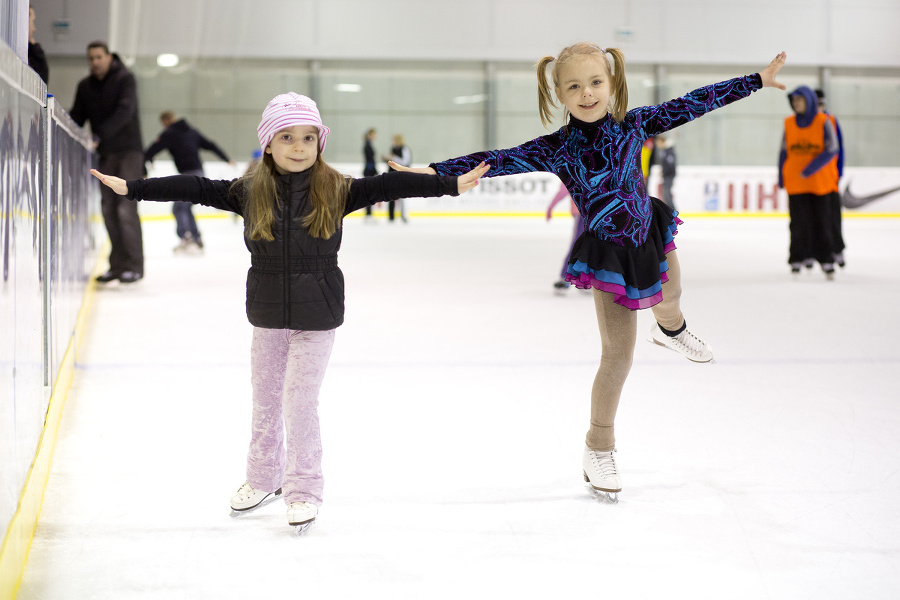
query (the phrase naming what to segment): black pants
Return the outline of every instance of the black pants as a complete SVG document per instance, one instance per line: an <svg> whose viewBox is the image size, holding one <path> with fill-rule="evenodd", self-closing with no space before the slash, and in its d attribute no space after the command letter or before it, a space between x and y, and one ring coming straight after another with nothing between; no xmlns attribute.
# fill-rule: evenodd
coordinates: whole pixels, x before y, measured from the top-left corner
<svg viewBox="0 0 900 600"><path fill-rule="evenodd" d="M377 175L377 171L374 166L364 165L363 177L368 177ZM365 208L365 216L372 216L372 206L368 204Z"/></svg>
<svg viewBox="0 0 900 600"><path fill-rule="evenodd" d="M388 216L390 221L393 221L395 218L395 212L396 205L400 205L399 206L400 219L406 219L403 210L403 199L396 201L392 200L388 202Z"/></svg>
<svg viewBox="0 0 900 600"><path fill-rule="evenodd" d="M842 212L839 192L832 195L831 205L832 227L832 241L834 245L833 250L834 254L839 254L845 249L845 245L842 234Z"/></svg>
<svg viewBox="0 0 900 600"><path fill-rule="evenodd" d="M143 275L144 261L141 226L137 208L137 202L116 194L107 186L101 184L101 207L105 225L111 242L111 251L109 259L110 271L117 276L128 270ZM139 150L105 155L99 158L99 172L128 180L141 178L143 171L143 154Z"/></svg>
<svg viewBox="0 0 900 600"><path fill-rule="evenodd" d="M830 264L834 262L833 224L832 213L833 197L837 193L823 195L805 194L789 195L790 231L790 240L789 263L793 266L799 265L808 259L813 259L822 264Z"/></svg>

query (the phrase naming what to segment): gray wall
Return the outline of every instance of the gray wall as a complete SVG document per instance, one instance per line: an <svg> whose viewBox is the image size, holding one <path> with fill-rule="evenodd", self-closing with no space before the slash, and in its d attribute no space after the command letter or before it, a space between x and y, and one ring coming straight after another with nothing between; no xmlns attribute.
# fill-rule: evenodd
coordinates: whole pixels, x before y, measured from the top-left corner
<svg viewBox="0 0 900 600"><path fill-rule="evenodd" d="M625 47L631 61L644 63L756 65L783 49L788 52L793 64L812 66L898 66L900 40L895 31L900 19L900 4L894 0L643 0L555 0L408 0L252 0L31 0L38 13L38 28L45 33L43 44L51 54L83 54L85 41L103 37L127 56L151 56L170 51L189 57L246 57L250 58L531 61L576 41L591 40L606 46ZM53 20L70 19L69 33L51 35Z"/></svg>
<svg viewBox="0 0 900 600"><path fill-rule="evenodd" d="M546 132L537 116L534 64L541 56L582 38L626 49L631 107L679 96L700 86L761 69L778 50L785 49L790 59L781 79L791 88L801 84L824 88L845 133L848 165L879 166L895 164L893 149L900 130L900 41L889 28L900 22L900 3L892 0L755 2L697 1L596 2L564 0L552 4L530 0L488 0L451 3L427 0L380 3L364 0L169 1L37 0L39 39L51 58L50 90L69 108L77 81L88 73L83 53L88 40L107 39L138 75L145 144L157 136L159 111L173 109L204 131L237 160L246 160L256 147L255 130L262 109L272 96L290 89L316 97L326 123L333 129L325 157L332 162L361 161L362 133L369 127L378 128L377 153L386 154L392 133L404 133L418 164L491 147L509 147ZM677 130L676 139L681 164L775 165L782 121L789 111L783 93L768 90ZM182 62L175 68L159 68L154 59L162 52L179 53ZM64 17L70 24L67 34L54 29L52 23ZM337 92L339 83L357 84L359 93Z"/></svg>

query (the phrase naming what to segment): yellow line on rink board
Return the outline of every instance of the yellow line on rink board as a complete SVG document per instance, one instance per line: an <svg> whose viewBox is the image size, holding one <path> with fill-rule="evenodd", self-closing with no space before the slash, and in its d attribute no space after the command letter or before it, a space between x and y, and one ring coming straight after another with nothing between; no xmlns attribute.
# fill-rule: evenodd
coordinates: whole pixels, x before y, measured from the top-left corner
<svg viewBox="0 0 900 600"><path fill-rule="evenodd" d="M98 274L102 262L98 259L85 290L73 333L60 363L48 406L43 429L34 458L20 496L17 509L10 521L0 552L0 598L15 598L21 584L34 535L39 519L62 415L74 374L74 366L80 346L84 338L86 324L93 302L96 285L94 277ZM108 240L99 254L108 254L109 246Z"/></svg>

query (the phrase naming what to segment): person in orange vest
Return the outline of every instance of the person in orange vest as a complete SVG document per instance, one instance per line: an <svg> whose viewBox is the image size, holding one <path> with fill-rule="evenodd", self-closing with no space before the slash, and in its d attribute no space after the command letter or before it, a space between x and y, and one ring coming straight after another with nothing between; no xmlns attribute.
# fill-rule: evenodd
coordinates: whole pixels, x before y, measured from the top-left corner
<svg viewBox="0 0 900 600"><path fill-rule="evenodd" d="M784 134L779 161L779 184L789 195L790 237L789 263L793 274L798 274L805 261L812 259L818 262L828 279L834 278L834 264L832 230L832 204L838 192L837 158L839 146L832 119L818 109L816 93L808 86L801 86L787 95L795 115L784 120Z"/></svg>

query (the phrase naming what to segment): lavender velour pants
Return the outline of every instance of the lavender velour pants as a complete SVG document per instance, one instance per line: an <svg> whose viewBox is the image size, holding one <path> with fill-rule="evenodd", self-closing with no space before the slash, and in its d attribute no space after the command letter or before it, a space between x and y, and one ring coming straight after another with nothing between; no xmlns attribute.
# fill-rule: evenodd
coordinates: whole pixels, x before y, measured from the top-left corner
<svg viewBox="0 0 900 600"><path fill-rule="evenodd" d="M321 468L322 447L317 409L319 392L334 342L335 330L317 331L254 328L251 349L251 370L253 397L252 432L247 464L247 480L255 489L272 491L282 488L285 502L309 502L319 506L322 502L323 480Z"/></svg>

